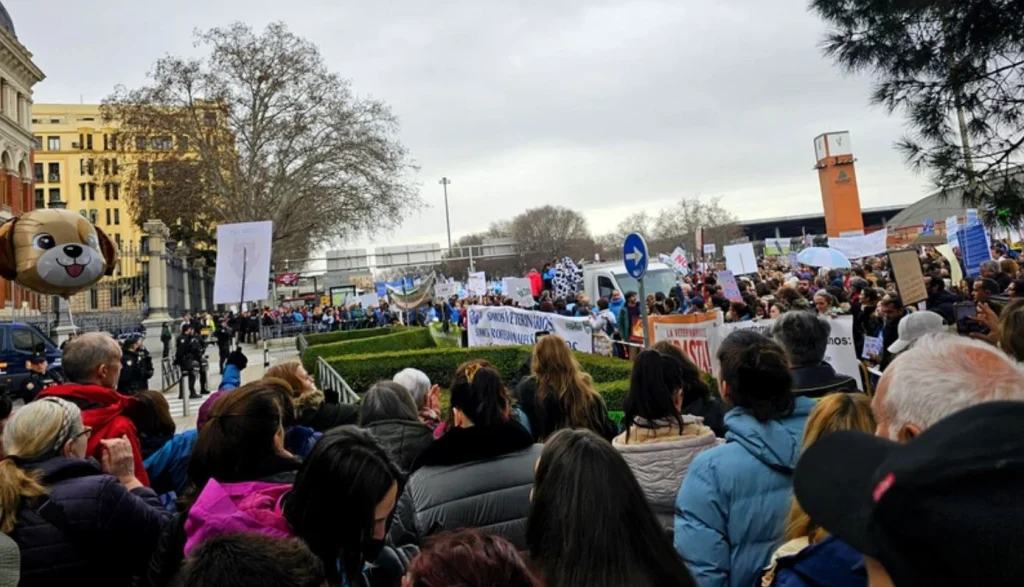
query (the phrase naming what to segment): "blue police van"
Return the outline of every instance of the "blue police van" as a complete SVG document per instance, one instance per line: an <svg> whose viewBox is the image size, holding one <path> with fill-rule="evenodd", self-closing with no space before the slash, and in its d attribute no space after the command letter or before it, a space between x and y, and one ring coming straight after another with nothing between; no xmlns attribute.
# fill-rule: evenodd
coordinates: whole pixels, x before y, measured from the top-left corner
<svg viewBox="0 0 1024 587"><path fill-rule="evenodd" d="M49 365L49 369L61 369L62 352L43 332L31 324L14 322L0 322L0 388L11 393L17 392L23 379L29 374L26 365L27 360L41 348L45 354Z"/></svg>

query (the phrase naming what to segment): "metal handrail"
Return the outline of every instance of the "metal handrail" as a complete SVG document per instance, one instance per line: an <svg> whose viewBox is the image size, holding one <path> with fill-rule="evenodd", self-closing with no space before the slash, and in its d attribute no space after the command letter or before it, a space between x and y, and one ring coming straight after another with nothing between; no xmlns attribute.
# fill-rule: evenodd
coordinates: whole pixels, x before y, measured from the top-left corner
<svg viewBox="0 0 1024 587"><path fill-rule="evenodd" d="M305 352L309 345L308 341L306 339L304 334L299 334L296 340L297 349L300 355L304 355Z"/></svg>
<svg viewBox="0 0 1024 587"><path fill-rule="evenodd" d="M317 357L317 380L321 389L330 389L338 391L341 396L341 403L357 403L360 398L352 389L336 370L322 357Z"/></svg>

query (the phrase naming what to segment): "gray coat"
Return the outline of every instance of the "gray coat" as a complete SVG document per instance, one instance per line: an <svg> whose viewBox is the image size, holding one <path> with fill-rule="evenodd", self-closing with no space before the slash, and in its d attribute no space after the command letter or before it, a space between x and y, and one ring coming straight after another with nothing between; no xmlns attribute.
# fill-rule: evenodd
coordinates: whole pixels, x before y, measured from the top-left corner
<svg viewBox="0 0 1024 587"><path fill-rule="evenodd" d="M534 443L531 435L518 423L509 422L494 426L451 429L422 452L412 467L412 472L397 506L389 536L396 545L420 544L424 538L444 531L465 528L477 528L507 538L518 550L526 550L525 531L536 462L544 445Z"/></svg>

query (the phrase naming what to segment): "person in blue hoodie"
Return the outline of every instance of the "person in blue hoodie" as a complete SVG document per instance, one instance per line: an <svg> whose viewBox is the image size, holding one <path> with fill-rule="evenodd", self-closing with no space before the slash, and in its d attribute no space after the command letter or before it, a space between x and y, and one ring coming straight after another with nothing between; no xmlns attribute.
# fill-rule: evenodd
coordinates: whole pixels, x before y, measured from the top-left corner
<svg viewBox="0 0 1024 587"><path fill-rule="evenodd" d="M754 584L782 536L792 493L792 474L800 454L805 423L815 404L814 400L794 396L786 352L776 343L754 331L742 330L732 333L723 341L718 352L721 394L731 409L725 416L726 444L704 451L694 459L682 483L676 502L674 544L700 587L749 587Z"/></svg>

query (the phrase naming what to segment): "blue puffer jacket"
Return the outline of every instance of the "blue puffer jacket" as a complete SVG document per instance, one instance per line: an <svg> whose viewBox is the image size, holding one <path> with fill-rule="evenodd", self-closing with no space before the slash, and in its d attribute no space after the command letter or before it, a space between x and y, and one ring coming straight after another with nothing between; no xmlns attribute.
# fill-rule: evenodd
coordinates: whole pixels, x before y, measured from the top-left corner
<svg viewBox="0 0 1024 587"><path fill-rule="evenodd" d="M151 481L151 485L158 494L163 494L173 492L178 495L183 494L188 481L187 473L190 455L198 435L198 429L191 429L175 435L158 450L144 459L144 465Z"/></svg>
<svg viewBox="0 0 1024 587"><path fill-rule="evenodd" d="M680 489L676 502L674 543L700 587L751 587L767 563L784 529L784 522L791 503L792 473L798 459L806 420L816 402L807 398L797 398L793 414L787 418L760 423L748 409L736 407L725 415L727 443L699 454L693 461Z"/></svg>
<svg viewBox="0 0 1024 587"><path fill-rule="evenodd" d="M845 543L832 536L814 545L808 546L796 554L779 558L771 572L775 578L770 584L774 587L867 587L867 579L862 555Z"/></svg>

